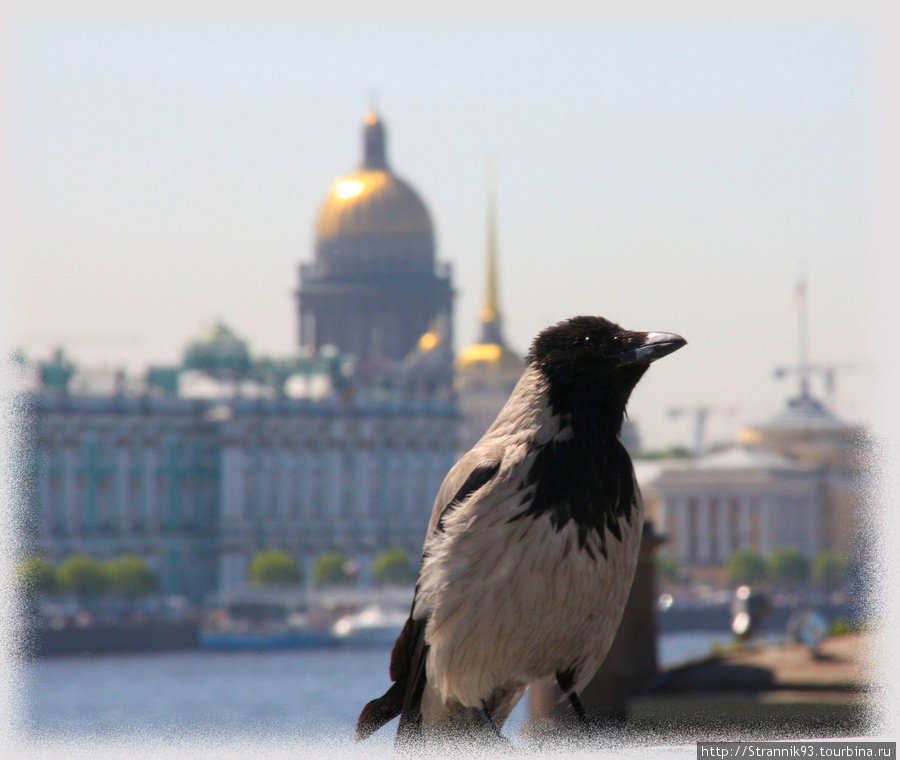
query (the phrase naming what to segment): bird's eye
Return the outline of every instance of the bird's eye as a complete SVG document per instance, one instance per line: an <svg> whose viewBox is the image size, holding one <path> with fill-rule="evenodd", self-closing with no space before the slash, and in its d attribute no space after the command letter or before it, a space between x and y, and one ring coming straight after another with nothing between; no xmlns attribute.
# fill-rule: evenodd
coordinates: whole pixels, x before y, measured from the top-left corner
<svg viewBox="0 0 900 760"><path fill-rule="evenodd" d="M593 343L592 339L590 335L587 335L582 338L582 344L588 346L592 345Z"/></svg>

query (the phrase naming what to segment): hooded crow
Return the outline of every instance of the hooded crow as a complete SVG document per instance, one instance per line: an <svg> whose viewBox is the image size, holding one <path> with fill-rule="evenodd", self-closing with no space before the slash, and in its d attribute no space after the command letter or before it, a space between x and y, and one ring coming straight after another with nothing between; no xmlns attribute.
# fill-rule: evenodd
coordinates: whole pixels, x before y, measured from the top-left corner
<svg viewBox="0 0 900 760"><path fill-rule="evenodd" d="M586 717L577 696L595 674L609 650L622 615L634 576L643 524L643 507L630 458L619 438L628 398L650 363L681 348L687 341L675 334L628 331L604 318L581 316L545 328L532 342L524 373L494 423L475 446L450 470L437 496L424 544L423 559L410 615L391 653L389 691L364 706L355 735L363 740L399 714L398 742L457 737L500 736L499 729L530 684L554 678L584 724Z"/></svg>

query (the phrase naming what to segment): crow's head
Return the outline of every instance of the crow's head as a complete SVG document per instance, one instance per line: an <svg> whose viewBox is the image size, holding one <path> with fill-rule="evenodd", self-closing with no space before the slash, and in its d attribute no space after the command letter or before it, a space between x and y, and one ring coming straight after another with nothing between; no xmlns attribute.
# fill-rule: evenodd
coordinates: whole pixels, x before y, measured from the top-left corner
<svg viewBox="0 0 900 760"><path fill-rule="evenodd" d="M528 361L542 371L554 388L563 389L606 392L621 397L624 393L623 406L631 391L652 362L675 351L685 345L686 341L678 335L667 333L629 331L602 317L581 316L569 319L547 328L536 337L529 352Z"/></svg>

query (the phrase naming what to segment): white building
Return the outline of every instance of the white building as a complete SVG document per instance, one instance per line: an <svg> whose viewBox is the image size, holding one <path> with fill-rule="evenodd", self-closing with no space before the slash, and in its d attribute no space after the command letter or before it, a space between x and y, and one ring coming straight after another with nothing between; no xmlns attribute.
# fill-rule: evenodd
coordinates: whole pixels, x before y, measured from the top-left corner
<svg viewBox="0 0 900 760"><path fill-rule="evenodd" d="M670 463L662 468L652 485L656 498L658 528L668 539L662 550L678 560L684 568L721 568L735 550L751 549L766 557L774 549L788 545L798 547L809 559L824 549L823 502L824 469L810 464L805 464L773 452L738 446L697 458Z"/></svg>

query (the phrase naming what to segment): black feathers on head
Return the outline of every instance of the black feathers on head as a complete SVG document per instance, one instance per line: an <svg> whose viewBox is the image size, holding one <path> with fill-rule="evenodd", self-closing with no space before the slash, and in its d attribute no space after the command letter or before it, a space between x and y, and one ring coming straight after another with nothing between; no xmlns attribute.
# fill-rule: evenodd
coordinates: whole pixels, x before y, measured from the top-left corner
<svg viewBox="0 0 900 760"><path fill-rule="evenodd" d="M589 316L578 316L560 322L541 331L533 341L528 357L529 361L540 361L549 357L553 354L565 354L573 358L584 352L597 352L610 355L621 351L625 346L623 342L627 336L633 335L640 341L641 333L630 333L617 324L601 317Z"/></svg>
<svg viewBox="0 0 900 760"><path fill-rule="evenodd" d="M545 329L534 340L526 360L538 368L549 379L551 390L551 402L555 409L561 401L565 406L565 397L575 393L583 402L590 396L603 406L622 413L632 390L650 365L641 363L620 366L620 357L624 352L641 347L649 333L625 330L619 325L601 317L580 316L563 321Z"/></svg>

